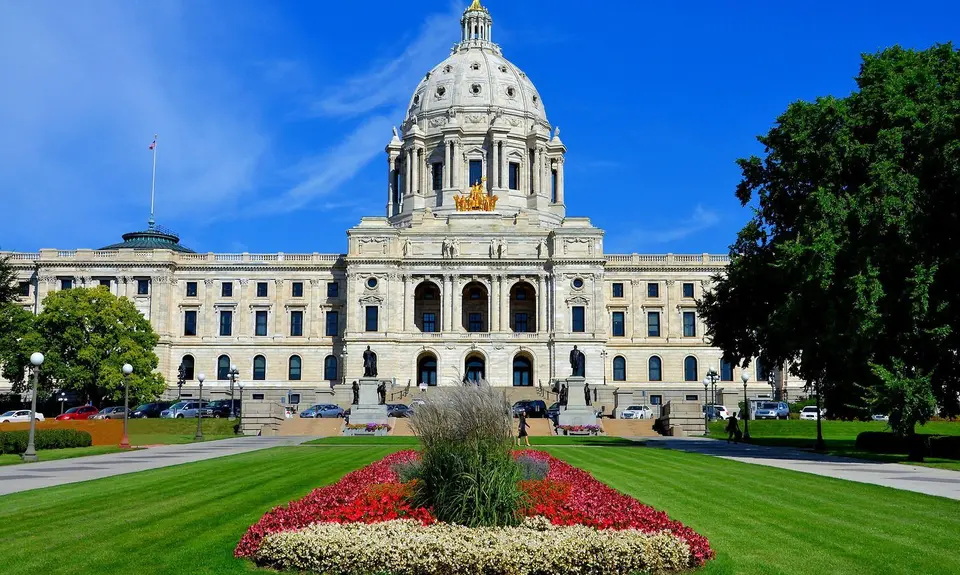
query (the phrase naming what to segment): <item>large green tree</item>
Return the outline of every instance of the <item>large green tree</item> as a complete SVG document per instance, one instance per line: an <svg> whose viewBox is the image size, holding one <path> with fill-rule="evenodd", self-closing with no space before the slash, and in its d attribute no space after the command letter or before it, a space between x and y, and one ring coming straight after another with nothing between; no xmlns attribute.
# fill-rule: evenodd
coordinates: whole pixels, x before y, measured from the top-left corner
<svg viewBox="0 0 960 575"><path fill-rule="evenodd" d="M35 317L33 313L15 304L0 304L0 375L11 383L13 393L23 393L27 383L26 376L29 365L29 357L33 352L42 351L45 347L39 335L35 330ZM42 374L41 383L47 382L46 374Z"/></svg>
<svg viewBox="0 0 960 575"><path fill-rule="evenodd" d="M113 296L104 286L90 289L73 289L54 292L44 299L43 310L36 319L36 330L43 342L46 359L42 370L62 389L71 390L98 405L105 399L120 400L123 396L123 378L121 370L123 364L130 363L134 369L130 382L130 402L156 398L166 388L163 378L153 370L158 366L158 359L154 351L158 338L148 320L141 315L130 300Z"/></svg>
<svg viewBox="0 0 960 575"><path fill-rule="evenodd" d="M960 53L947 43L922 51L893 48L863 58L855 92L844 98L827 97L791 104L761 141L766 156L738 160L743 176L736 193L743 206L754 206L754 214L731 248L731 263L699 306L710 337L730 359L742 363L755 356L790 365L793 373L814 385L827 401L828 410L837 415L867 414L870 409L889 410L891 428L906 435L933 415L937 402L946 413L957 414L960 307L960 221Z"/></svg>
<svg viewBox="0 0 960 575"><path fill-rule="evenodd" d="M18 285L17 276L9 261L9 256L4 257L0 257L0 306L13 302L18 298Z"/></svg>

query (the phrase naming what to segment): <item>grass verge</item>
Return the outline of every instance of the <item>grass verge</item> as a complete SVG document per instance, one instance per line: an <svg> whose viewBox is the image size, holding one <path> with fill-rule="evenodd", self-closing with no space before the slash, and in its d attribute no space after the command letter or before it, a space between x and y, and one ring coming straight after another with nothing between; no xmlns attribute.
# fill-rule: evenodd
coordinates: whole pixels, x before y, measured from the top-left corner
<svg viewBox="0 0 960 575"><path fill-rule="evenodd" d="M50 461L113 453L127 450L122 450L116 446L92 446L86 447L57 449L41 450L37 451L40 461ZM4 454L0 456L0 466L14 465L23 463L20 455L12 454Z"/></svg>
<svg viewBox="0 0 960 575"><path fill-rule="evenodd" d="M128 436L132 445L182 444L193 442L197 427L196 418L190 419L128 419ZM201 423L205 440L211 440L237 437L233 430L236 420L205 418Z"/></svg>

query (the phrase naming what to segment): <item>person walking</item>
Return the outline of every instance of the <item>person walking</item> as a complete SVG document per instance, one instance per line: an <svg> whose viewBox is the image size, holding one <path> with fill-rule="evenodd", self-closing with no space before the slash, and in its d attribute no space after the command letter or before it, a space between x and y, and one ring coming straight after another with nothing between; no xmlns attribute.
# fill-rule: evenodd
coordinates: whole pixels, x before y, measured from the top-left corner
<svg viewBox="0 0 960 575"><path fill-rule="evenodd" d="M526 420L526 416L525 411L521 411L519 415L519 424L517 440L517 446L521 446L521 440L522 438L526 446L530 446L527 430L530 427Z"/></svg>
<svg viewBox="0 0 960 575"><path fill-rule="evenodd" d="M739 443L741 437L741 433L739 427L736 415L732 415L727 418L728 424L727 422L726 431L728 432L728 436L727 443L729 444L732 438L735 443Z"/></svg>

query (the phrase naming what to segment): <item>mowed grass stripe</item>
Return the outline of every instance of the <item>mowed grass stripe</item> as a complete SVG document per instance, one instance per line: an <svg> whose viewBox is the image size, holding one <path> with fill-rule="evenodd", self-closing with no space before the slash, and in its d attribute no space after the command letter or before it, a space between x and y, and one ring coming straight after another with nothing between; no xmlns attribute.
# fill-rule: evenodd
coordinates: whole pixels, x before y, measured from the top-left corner
<svg viewBox="0 0 960 575"><path fill-rule="evenodd" d="M913 493L687 453L656 449L607 448L572 450L554 449L550 453L592 472L597 478L662 510L708 537L719 556L704 569L703 573L846 573L960 573L960 561L955 553L960 531L960 502Z"/></svg>
<svg viewBox="0 0 960 575"><path fill-rule="evenodd" d="M315 487L333 482L348 472L391 453L391 448L358 447L350 449L280 448L1 497L0 513L13 520L0 524L0 554L4 559L4 573L245 573L249 571L247 564L232 557L233 549L245 529L271 508L303 496Z"/></svg>

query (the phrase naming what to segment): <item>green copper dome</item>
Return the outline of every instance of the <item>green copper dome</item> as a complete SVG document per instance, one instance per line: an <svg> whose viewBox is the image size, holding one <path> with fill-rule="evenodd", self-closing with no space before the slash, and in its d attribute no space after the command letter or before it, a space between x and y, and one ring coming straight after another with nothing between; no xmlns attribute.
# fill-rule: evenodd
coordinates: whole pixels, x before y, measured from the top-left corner
<svg viewBox="0 0 960 575"><path fill-rule="evenodd" d="M127 233L122 236L124 242L109 245L99 249L104 250L135 249L146 250L155 250L164 249L184 253L196 253L192 250L179 244L179 236L169 230L156 226L152 226L146 230Z"/></svg>

